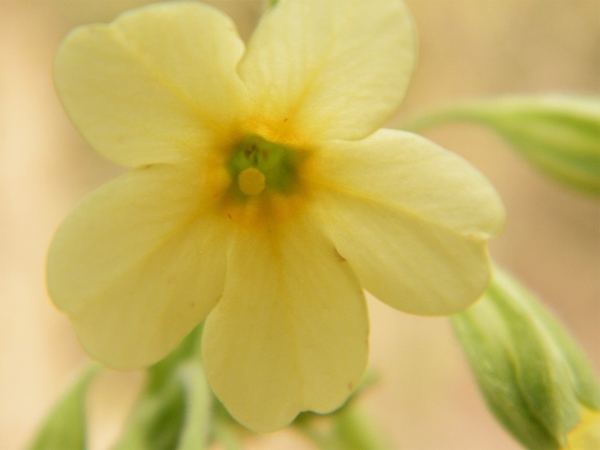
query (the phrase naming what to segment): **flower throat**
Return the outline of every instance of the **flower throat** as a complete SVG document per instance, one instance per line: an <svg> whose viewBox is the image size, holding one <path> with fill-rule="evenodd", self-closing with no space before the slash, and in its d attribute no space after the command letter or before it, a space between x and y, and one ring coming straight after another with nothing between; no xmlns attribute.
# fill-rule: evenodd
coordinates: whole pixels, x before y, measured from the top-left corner
<svg viewBox="0 0 600 450"><path fill-rule="evenodd" d="M234 154L227 166L239 193L246 197L258 196L266 190L271 190L283 194L291 193L297 184L298 174L298 167L303 157L301 152L284 145L268 141L258 135L249 135L240 141L234 148Z"/></svg>

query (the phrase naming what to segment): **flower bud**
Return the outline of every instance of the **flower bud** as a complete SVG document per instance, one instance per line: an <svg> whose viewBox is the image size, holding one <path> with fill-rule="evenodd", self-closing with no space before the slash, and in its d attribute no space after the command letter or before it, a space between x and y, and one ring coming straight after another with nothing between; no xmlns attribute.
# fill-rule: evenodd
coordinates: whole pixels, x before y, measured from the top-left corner
<svg viewBox="0 0 600 450"><path fill-rule="evenodd" d="M600 448L600 441L594 435L600 425L600 385L590 364L583 352L556 319L537 302L535 298L505 273L496 268L492 281L480 301L465 311L452 317L453 326L474 373L479 387L490 409L496 417L515 438L529 449L563 449ZM579 447L587 441L595 443L590 447Z"/></svg>
<svg viewBox="0 0 600 450"><path fill-rule="evenodd" d="M540 170L574 188L599 196L600 192L600 98L594 97L556 95L516 96L472 102L447 108L418 121L410 128L414 131L451 121L470 121L488 127L500 135L514 147L519 153Z"/></svg>

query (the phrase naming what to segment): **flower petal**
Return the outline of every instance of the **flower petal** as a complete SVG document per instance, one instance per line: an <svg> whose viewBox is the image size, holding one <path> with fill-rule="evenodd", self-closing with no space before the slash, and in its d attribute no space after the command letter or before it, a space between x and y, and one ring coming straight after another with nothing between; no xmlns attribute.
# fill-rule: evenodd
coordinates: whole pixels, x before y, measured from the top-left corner
<svg viewBox="0 0 600 450"><path fill-rule="evenodd" d="M363 293L348 265L341 260L330 243L312 227L304 223L293 222L284 231L262 234L241 231L233 242L229 257L228 273L244 275L227 277L224 295L206 320L203 338L203 350L208 379L213 390L234 417L247 427L259 432L273 431L289 424L300 411L311 410L322 413L329 412L341 405L356 387L364 371L367 359L368 321Z"/></svg>
<svg viewBox="0 0 600 450"><path fill-rule="evenodd" d="M230 19L212 7L191 3L153 5L124 14L111 24L86 26L75 29L65 40L58 51L54 68L55 83L62 102L71 119L91 145L104 156L118 163L129 166L177 160L183 155L199 151L201 144L234 121L241 83L235 73L235 67L243 52L243 46Z"/></svg>
<svg viewBox="0 0 600 450"><path fill-rule="evenodd" d="M239 74L249 88L251 112L260 111L255 119L266 126L279 140L284 135L294 138L306 136L313 141L320 138L359 139L373 132L385 122L398 107L406 91L415 61L415 41L411 18L403 3L397 0L283 0L264 16L251 39L246 54L239 65Z"/></svg>
<svg viewBox="0 0 600 450"><path fill-rule="evenodd" d="M427 315L448 314L461 310L476 300L486 287L490 273L486 242L500 230L504 222L504 209L498 196L488 181L468 163L424 138L405 132L382 130L360 142L333 142L321 152L323 170L328 183L314 205L339 253L348 261L357 274L362 285L381 300L396 308L410 313Z"/></svg>
<svg viewBox="0 0 600 450"><path fill-rule="evenodd" d="M224 283L227 238L225 229L201 211L197 191L197 171L174 166L153 166L126 174L89 195L59 228L50 248L47 272L49 292L57 307L69 314L84 347L92 357L113 368L128 369L146 366L162 358L205 317L221 295Z"/></svg>

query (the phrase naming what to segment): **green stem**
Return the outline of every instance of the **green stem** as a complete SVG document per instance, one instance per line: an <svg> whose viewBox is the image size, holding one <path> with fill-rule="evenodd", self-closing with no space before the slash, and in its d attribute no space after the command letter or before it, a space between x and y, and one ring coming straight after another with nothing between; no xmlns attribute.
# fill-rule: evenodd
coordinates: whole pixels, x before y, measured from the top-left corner
<svg viewBox="0 0 600 450"><path fill-rule="evenodd" d="M354 405L350 405L350 407L344 408L339 413L337 425L337 433L346 449L368 449L377 450L390 448L390 444L387 440L366 415Z"/></svg>
<svg viewBox="0 0 600 450"><path fill-rule="evenodd" d="M314 444L317 449L324 450L342 450L343 448L342 443L335 435L316 430L311 423L311 421L303 421L298 423L294 423L294 427L306 438Z"/></svg>
<svg viewBox="0 0 600 450"><path fill-rule="evenodd" d="M222 422L224 421L215 420L213 427L213 442L217 443L221 447L225 450L240 450L241 448L239 437L235 430L227 423Z"/></svg>
<svg viewBox="0 0 600 450"><path fill-rule="evenodd" d="M418 133L423 131L448 122L452 122L466 120L483 123L484 116L482 110L478 108L478 102L471 102L458 105L446 107L418 117L398 127L403 130Z"/></svg>
<svg viewBox="0 0 600 450"><path fill-rule="evenodd" d="M294 421L295 428L319 449L324 450L379 450L393 447L384 435L358 407L354 401L350 401L342 408L328 417L333 423L330 429L324 431L314 424L318 416L311 414L307 414Z"/></svg>

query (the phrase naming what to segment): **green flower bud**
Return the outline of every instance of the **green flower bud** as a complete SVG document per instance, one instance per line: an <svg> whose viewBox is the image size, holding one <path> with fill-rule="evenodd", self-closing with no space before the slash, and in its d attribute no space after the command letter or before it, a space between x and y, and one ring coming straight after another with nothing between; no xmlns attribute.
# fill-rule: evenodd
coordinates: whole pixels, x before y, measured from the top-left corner
<svg viewBox="0 0 600 450"><path fill-rule="evenodd" d="M600 196L600 98L559 95L541 95L537 96L515 96L486 101L477 101L439 111L416 122L411 126L411 130L419 130L450 121L462 120L471 121L488 127L503 137L524 157L542 171L574 188Z"/></svg>
<svg viewBox="0 0 600 450"><path fill-rule="evenodd" d="M537 302L535 298L504 272L495 269L493 279L480 301L463 312L452 316L454 329L464 349L481 391L490 409L496 417L515 438L529 449L578 449L576 442L595 440L594 433L600 423L600 384L589 362L583 352L556 319ZM596 445L589 448L600 448L600 441L596 441Z"/></svg>

